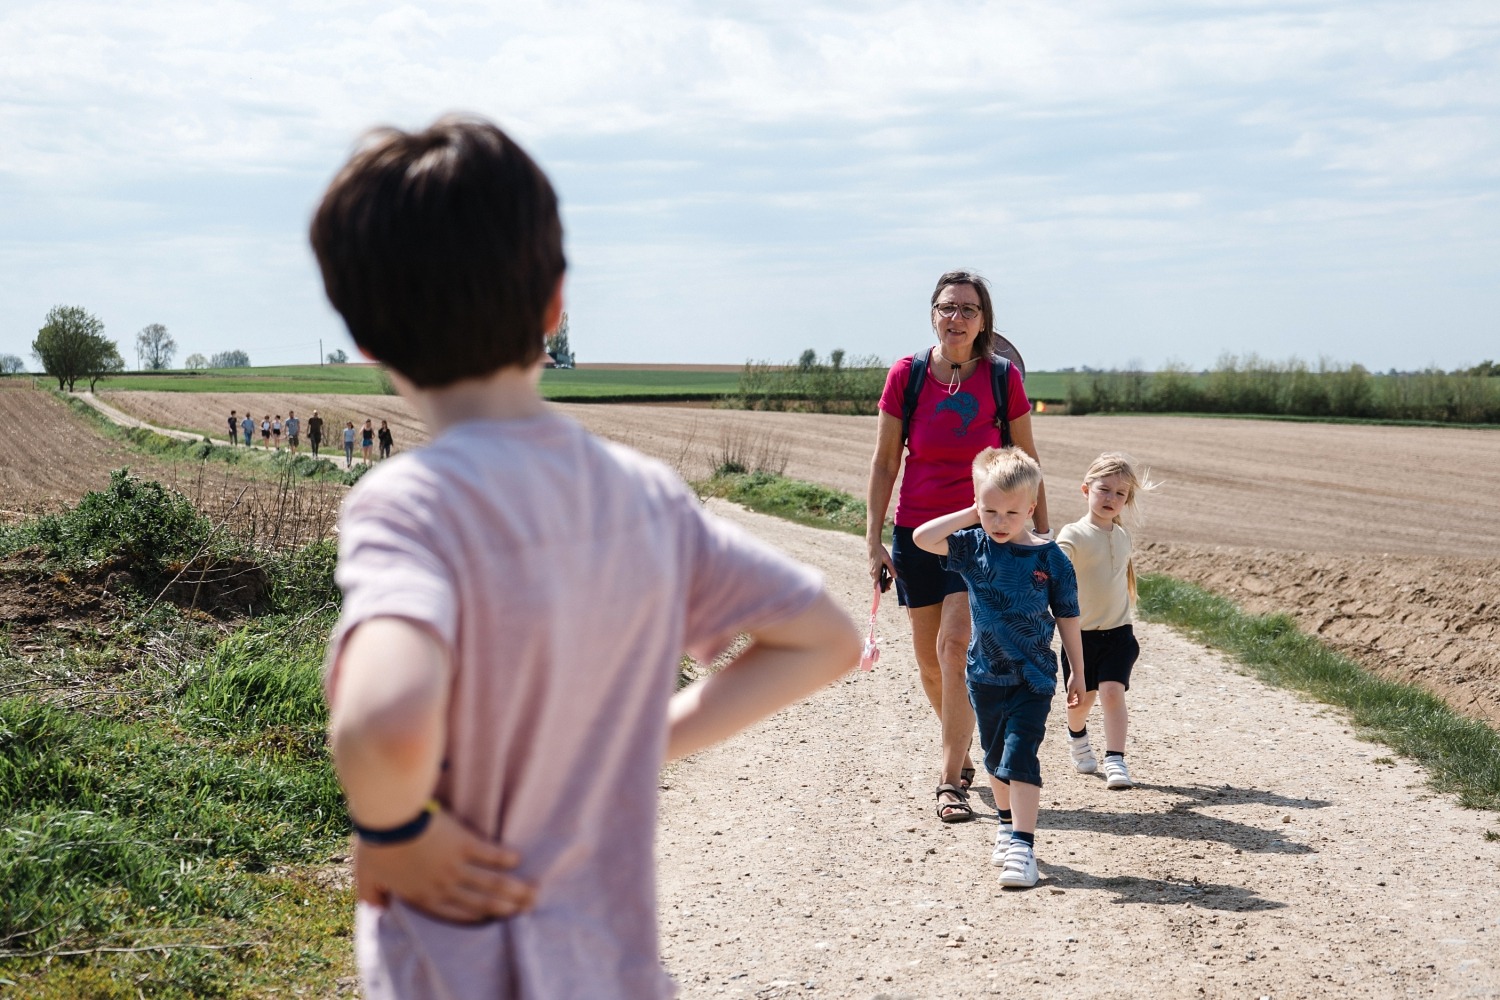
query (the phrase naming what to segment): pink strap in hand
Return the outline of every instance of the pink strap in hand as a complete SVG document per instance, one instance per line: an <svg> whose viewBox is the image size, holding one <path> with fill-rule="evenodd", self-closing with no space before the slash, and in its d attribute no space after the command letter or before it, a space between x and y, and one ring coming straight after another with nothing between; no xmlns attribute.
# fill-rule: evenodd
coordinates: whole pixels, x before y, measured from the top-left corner
<svg viewBox="0 0 1500 1000"><path fill-rule="evenodd" d="M877 615L880 603L881 590L878 580L874 585L874 593L869 620L868 632L859 663L859 669L866 671L871 670L878 661L881 654L877 645L875 631L877 620Z"/></svg>

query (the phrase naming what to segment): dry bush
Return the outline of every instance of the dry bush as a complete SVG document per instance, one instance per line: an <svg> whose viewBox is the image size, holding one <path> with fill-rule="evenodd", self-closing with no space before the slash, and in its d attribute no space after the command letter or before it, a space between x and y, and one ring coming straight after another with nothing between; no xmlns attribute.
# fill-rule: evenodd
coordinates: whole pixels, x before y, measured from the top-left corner
<svg viewBox="0 0 1500 1000"><path fill-rule="evenodd" d="M747 424L722 427L718 448L710 454L710 463L716 475L755 472L767 472L778 476L784 474L791 456L791 442L785 435L756 430Z"/></svg>

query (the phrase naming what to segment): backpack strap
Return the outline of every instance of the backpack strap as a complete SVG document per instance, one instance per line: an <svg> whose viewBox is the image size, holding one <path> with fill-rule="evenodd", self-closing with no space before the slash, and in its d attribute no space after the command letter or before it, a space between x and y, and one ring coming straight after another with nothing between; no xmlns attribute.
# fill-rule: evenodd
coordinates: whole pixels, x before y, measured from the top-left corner
<svg viewBox="0 0 1500 1000"><path fill-rule="evenodd" d="M926 372L929 365L931 348L924 350L920 350L912 355L910 371L903 402L902 435L902 443L904 447L909 439L911 423L925 379Z"/></svg>
<svg viewBox="0 0 1500 1000"><path fill-rule="evenodd" d="M1001 447L1012 447L1013 443L1008 415L1009 373L1012 364L1007 358L993 354L990 358L992 391L996 407L995 425L1000 431Z"/></svg>

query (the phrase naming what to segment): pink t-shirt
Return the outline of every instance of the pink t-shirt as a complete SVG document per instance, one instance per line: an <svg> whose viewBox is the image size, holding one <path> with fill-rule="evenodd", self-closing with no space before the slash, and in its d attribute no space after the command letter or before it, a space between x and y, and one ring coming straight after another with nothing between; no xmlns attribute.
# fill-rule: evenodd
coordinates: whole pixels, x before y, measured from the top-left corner
<svg viewBox="0 0 1500 1000"><path fill-rule="evenodd" d="M1000 431L995 425L996 407L991 384L990 362L986 359L950 394L947 385L934 379L930 365L911 423L904 470L894 522L898 526L915 528L931 519L961 509L975 501L971 467L973 459L983 448L1000 445ZM900 420L911 371L911 356L899 359L890 370L878 407ZM1009 420L1014 420L1031 412L1019 369L1011 364L1008 390Z"/></svg>
<svg viewBox="0 0 1500 1000"><path fill-rule="evenodd" d="M675 992L658 959L653 851L659 775L666 743L666 712L684 649L703 659L717 654L734 635L805 611L821 590L821 576L703 511L698 500L672 471L623 447L598 440L567 418L552 413L528 420L466 423L377 468L351 492L341 517L338 579L345 601L329 649L329 692L338 682L338 651L354 626L381 615L408 619L433 632L452 652L447 758L436 797L464 823L521 854L519 874L540 890L532 912L507 920L463 927L427 917L398 901L386 910L360 903L356 916L356 950L367 998L663 998Z"/></svg>

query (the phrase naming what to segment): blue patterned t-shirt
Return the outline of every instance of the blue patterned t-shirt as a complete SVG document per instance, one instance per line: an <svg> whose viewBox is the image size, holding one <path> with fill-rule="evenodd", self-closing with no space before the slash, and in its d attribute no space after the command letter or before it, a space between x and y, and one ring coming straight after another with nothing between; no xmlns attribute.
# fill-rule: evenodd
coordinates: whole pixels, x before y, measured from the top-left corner
<svg viewBox="0 0 1500 1000"><path fill-rule="evenodd" d="M943 561L947 569L961 574L968 586L972 625L965 675L969 683L1011 687L1024 682L1039 695L1055 693L1057 661L1051 647L1056 618L1079 617L1076 577L1071 562L1054 541L1038 546L996 543L978 526L957 531L947 537L948 555Z"/></svg>

